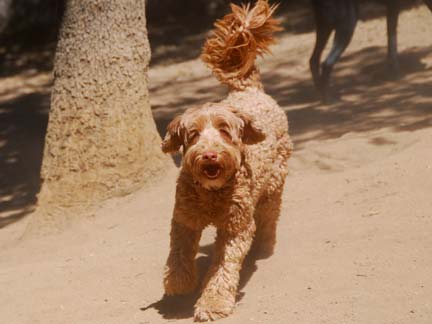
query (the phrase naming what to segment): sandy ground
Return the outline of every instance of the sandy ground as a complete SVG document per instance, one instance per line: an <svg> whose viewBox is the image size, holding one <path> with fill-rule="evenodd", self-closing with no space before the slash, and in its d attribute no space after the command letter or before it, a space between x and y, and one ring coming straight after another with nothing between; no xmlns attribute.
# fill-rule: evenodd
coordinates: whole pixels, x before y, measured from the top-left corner
<svg viewBox="0 0 432 324"><path fill-rule="evenodd" d="M431 15L426 8L418 7L402 13L399 31L403 77L396 82L385 78L385 21L379 18L360 23L353 41L335 74L334 87L339 90L342 100L332 105L321 105L317 99L308 73L307 60L314 41L313 33L282 34L272 56L260 63L266 88L287 112L296 148L285 190L276 252L270 259L256 261L251 256L245 263L236 313L219 323L285 323L432 324L432 50ZM18 208L31 209L32 203L12 205L13 196L3 191L0 202L4 208L0 215L0 323L17 324L37 323L100 324L191 323L193 297L170 300L163 299L162 270L168 251L168 233L174 193L175 171L157 184L127 197L110 200L91 217L78 223L63 233L39 239L18 240L28 220ZM225 92L197 59L180 63L155 65L150 71L152 103L158 127L162 130L173 116L191 105L221 98ZM30 72L13 81L12 77L1 79L0 111L10 110L9 102L19 95L13 92L18 81L20 91L41 103L37 116L47 111L46 97L41 97L49 86L49 73ZM203 239L197 261L203 271L209 262L213 232L209 229ZM17 189L27 185L24 178L18 178ZM29 163L24 154L21 163L25 166ZM9 144L2 141L0 150ZM22 101L29 106L34 101Z"/></svg>

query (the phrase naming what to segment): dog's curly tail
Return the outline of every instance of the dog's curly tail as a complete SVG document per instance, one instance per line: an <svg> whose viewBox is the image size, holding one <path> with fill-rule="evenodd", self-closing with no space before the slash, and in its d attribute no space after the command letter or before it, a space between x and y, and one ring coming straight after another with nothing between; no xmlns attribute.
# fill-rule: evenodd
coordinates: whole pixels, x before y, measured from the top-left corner
<svg viewBox="0 0 432 324"><path fill-rule="evenodd" d="M213 35L208 38L203 48L201 59L212 69L218 80L234 89L241 90L249 86L254 86L261 87L261 84L258 71L255 65L256 56L269 53L269 46L275 42L272 34L276 31L281 30L279 21L271 17L278 5L269 5L268 0L258 0L252 8L250 4L239 6L231 4L232 12L228 14L214 24L214 28Z"/></svg>

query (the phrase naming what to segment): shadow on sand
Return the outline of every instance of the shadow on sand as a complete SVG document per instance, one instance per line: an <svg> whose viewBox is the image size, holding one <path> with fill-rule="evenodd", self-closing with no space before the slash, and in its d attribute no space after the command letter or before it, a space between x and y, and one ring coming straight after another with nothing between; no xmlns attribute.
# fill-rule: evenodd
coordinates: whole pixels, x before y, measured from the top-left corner
<svg viewBox="0 0 432 324"><path fill-rule="evenodd" d="M5 103L0 103L0 218L0 229L20 220L33 210L37 192L39 191L40 181L39 175L41 166L43 148L47 122L47 110L49 98L47 94L34 93L15 98Z"/></svg>
<svg viewBox="0 0 432 324"><path fill-rule="evenodd" d="M194 292L196 293L184 296L169 296L165 295L159 300L149 305L142 307L140 311L145 311L149 309L155 309L164 319L184 319L193 317L194 305L199 297L199 291ZM238 302L243 298L245 294L242 290L247 284L258 267L256 263L259 259L253 251L250 252L245 259L240 274L240 280L238 292L236 300ZM196 259L199 274L200 282L202 282L202 280L211 263L213 244L200 247L200 252L205 256L201 256Z"/></svg>
<svg viewBox="0 0 432 324"><path fill-rule="evenodd" d="M389 127L396 131L410 131L432 126L432 92L430 88L432 81L432 67L427 68L423 61L432 51L432 46L421 48L413 48L401 53L400 57L402 70L401 78L397 80L389 79L385 59L385 47L369 47L346 56L337 67L333 79L334 84L332 88L339 98L331 104L323 105L320 101L310 79L297 80L285 75L283 66L275 70L280 72L272 72L264 75L263 80L267 91L287 112L290 122L290 131L294 138L298 149L300 144L310 140L322 140L336 138L350 132L365 132Z"/></svg>
<svg viewBox="0 0 432 324"><path fill-rule="evenodd" d="M385 47L369 47L347 55L335 69L333 89L339 92L340 100L328 105L321 105L307 72L299 77L293 77L290 73L295 62L288 60L266 69L263 74L263 80L267 93L276 99L289 116L290 124L290 132L299 150L306 141L337 138L349 132L365 132L390 127L395 131L411 131L432 126L432 92L430 88L432 81L432 67L427 68L422 62L432 51L432 47L412 48L401 53L402 78L394 81L386 78ZM39 177L48 116L49 92L36 92L0 102L0 229L21 219L32 210L40 184ZM205 78L170 81L151 88L152 96L164 99L166 92L181 93L176 89L187 89L177 96L171 94L170 101L162 105L154 105L153 113L160 135L164 136L166 127L170 120L189 106L201 104L208 101L217 101L224 97L226 91L210 75Z"/></svg>

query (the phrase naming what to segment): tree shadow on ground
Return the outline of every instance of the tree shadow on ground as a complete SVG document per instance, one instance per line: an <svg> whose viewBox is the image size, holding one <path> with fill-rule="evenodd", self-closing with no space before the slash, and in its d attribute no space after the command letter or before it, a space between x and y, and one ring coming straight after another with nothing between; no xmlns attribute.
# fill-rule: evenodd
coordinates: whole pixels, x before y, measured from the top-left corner
<svg viewBox="0 0 432 324"><path fill-rule="evenodd" d="M273 66L271 61L263 71L263 81L267 92L279 102L289 115L292 136L299 150L306 141L336 138L350 132L365 132L390 126L395 131L410 131L432 126L432 93L429 88L432 83L432 67L427 68L423 62L432 51L432 46L420 48L412 48L401 53L402 79L394 81L386 80L385 47L370 47L351 53L344 58L337 67L333 78L334 84L333 89L339 89L341 100L329 105L322 105L317 96L307 71L299 77L290 76L290 72L297 63L292 60L277 61ZM44 138L48 119L49 95L48 90L0 101L0 229L21 219L32 210L40 184L39 175L42 157ZM166 127L173 117L188 107L210 101L218 101L226 96L226 90L209 74L202 78L162 82L154 85L150 92L160 100L165 100L167 93L178 92L178 96L170 96L170 101L154 105L153 113L161 136L164 136Z"/></svg>
<svg viewBox="0 0 432 324"><path fill-rule="evenodd" d="M39 45L40 44L30 44L26 43L22 46L19 42L13 43L9 41L6 45L0 46L0 78L12 76L28 71L51 71L53 67L54 52L56 46L56 42L52 41L48 43Z"/></svg>
<svg viewBox="0 0 432 324"><path fill-rule="evenodd" d="M381 47L369 47L346 56L337 67L333 79L333 91L337 91L340 98L330 105L323 105L320 101L310 79L295 80L277 71L283 71L283 67L264 76L264 83L268 93L276 99L283 108L287 111L291 125L290 130L298 145L310 140L322 140L336 138L350 132L365 132L389 127L395 131L403 131L414 130L432 126L432 92L430 88L432 81L432 67L427 68L422 60L432 53L432 47L418 48L412 48L400 54L402 72L400 80L392 80L388 78L388 73L385 61L385 49Z"/></svg>
<svg viewBox="0 0 432 324"><path fill-rule="evenodd" d="M204 1L187 1L188 5L184 4L178 4L172 8L166 8L163 3L156 0L149 3L147 8L148 28L148 34L152 50L152 65L166 64L185 61L198 57L208 33L216 19L221 18L229 9L229 0L212 1L218 4L218 9L210 13L202 9L207 6ZM40 71L48 71L52 69L55 48L62 16L65 6L63 1L40 1L39 4L28 4L30 11L40 13L28 19L28 15L24 12L14 18L14 22L10 27L8 32L0 36L0 76L13 75L28 69L36 69ZM280 33L297 34L311 32L315 28L313 16L309 1L283 0L285 1L271 1L280 3L277 13L284 30ZM385 15L385 6L376 4L383 1L375 0L363 0L360 9L360 19L367 20L378 18ZM403 10L420 5L424 5L421 0L405 0L403 4ZM248 2L246 1L232 1L237 3ZM34 20L39 16L43 18Z"/></svg>
<svg viewBox="0 0 432 324"><path fill-rule="evenodd" d="M44 140L48 118L47 114L48 100L48 95L44 93L33 93L21 96L0 104L0 219L0 229L5 227L23 218L32 211L40 185L40 180L39 176L41 165Z"/></svg>
<svg viewBox="0 0 432 324"><path fill-rule="evenodd" d="M215 21L221 18L230 11L230 2L240 5L249 1L236 1L222 0L212 2L217 5L217 9L210 13L203 8L207 7L202 3L195 1L191 6L190 2L185 8L168 8L168 14L165 10L164 15L158 14L161 10L160 5L151 5L148 9L148 24L149 38L152 50L152 65L175 63L197 58L200 55L201 49ZM301 33L309 31L314 28L312 14L309 4L305 2L300 3L293 0L286 0L281 2L278 11L278 16L284 28L284 32L295 33Z"/></svg>
<svg viewBox="0 0 432 324"><path fill-rule="evenodd" d="M395 131L403 131L419 129L432 126L432 92L430 88L432 81L432 67L428 67L422 62L432 54L432 47L412 48L400 53L401 67L401 78L397 80L389 80L386 64L386 47L368 47L346 55L336 67L333 77L333 90L339 93L340 99L331 104L323 105L320 100L307 70L295 76L291 75L291 69L299 63L294 60L269 62L263 70L262 76L266 92L276 100L288 114L290 122L290 132L298 148L307 141L337 138L349 132L365 132L390 127ZM161 97L166 93L171 93L170 100L163 105L154 105L153 114L161 136L164 136L167 125L172 118L192 106L200 105L209 101L219 101L225 97L226 91L210 74L205 78L183 80L172 84L168 82L151 90L157 97ZM176 89L185 90L173 95Z"/></svg>
<svg viewBox="0 0 432 324"><path fill-rule="evenodd" d="M157 16L157 19L151 19L148 24L149 38L152 50L152 59L151 63L153 66L161 64L176 63L196 58L200 55L201 49L215 20L221 18L229 9L228 1L224 1L227 3L213 15L205 15L201 12L192 11L187 15L166 15L166 17ZM283 30L280 34L300 34L314 31L315 27L314 19L312 9L309 1L300 1L286 0L284 1L270 1L280 3L277 13L277 18L280 20ZM378 0L363 0L360 6L360 20L369 20L379 18L386 15L386 9L382 2ZM402 10L406 10L415 6L424 5L421 0L407 0L402 2ZM148 13L150 16L156 14L150 9ZM231 1L237 3L243 3L248 1Z"/></svg>
<svg viewBox="0 0 432 324"><path fill-rule="evenodd" d="M193 317L194 306L200 295L199 290L189 295L183 296L169 296L165 295L159 300L147 306L140 308L141 311L145 311L149 309L156 309L161 316L165 319L184 319ZM236 299L237 304L245 295L243 290L251 278L254 273L258 268L256 263L259 259L254 251L250 251L244 261L240 274L240 279L238 291ZM205 255L198 257L196 261L200 280L201 283L205 275L211 264L213 249L214 244L210 244L201 247L199 252Z"/></svg>

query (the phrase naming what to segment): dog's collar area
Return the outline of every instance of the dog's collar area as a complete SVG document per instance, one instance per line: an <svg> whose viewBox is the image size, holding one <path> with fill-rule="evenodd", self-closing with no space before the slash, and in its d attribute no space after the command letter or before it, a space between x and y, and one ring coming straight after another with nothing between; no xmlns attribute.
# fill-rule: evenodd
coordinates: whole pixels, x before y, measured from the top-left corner
<svg viewBox="0 0 432 324"><path fill-rule="evenodd" d="M216 192L220 191L226 187L225 183L222 187L218 188L207 188L202 185L199 181L194 179L194 185L198 187L203 190L210 192Z"/></svg>

